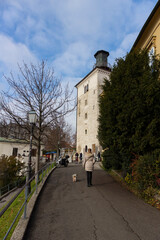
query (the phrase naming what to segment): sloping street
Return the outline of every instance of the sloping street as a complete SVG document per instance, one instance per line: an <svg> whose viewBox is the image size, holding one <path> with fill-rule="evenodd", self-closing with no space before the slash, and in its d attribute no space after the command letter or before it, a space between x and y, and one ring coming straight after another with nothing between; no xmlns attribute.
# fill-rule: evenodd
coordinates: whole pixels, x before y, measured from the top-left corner
<svg viewBox="0 0 160 240"><path fill-rule="evenodd" d="M24 238L26 240L39 240L43 239L54 240L132 240L160 240L160 211L143 202L127 190L125 189L104 171L99 166L97 162L93 174L93 187L87 187L86 180L86 174L81 165L75 164L71 164L66 168L64 167L58 168L52 173L40 195ZM72 182L72 176L75 172L78 176L78 182Z"/></svg>

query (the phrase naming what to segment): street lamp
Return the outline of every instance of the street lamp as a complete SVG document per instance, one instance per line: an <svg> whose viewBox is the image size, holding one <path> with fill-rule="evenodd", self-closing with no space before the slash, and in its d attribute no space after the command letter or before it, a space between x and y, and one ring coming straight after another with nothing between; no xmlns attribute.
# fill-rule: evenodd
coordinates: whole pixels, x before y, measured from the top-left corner
<svg viewBox="0 0 160 240"><path fill-rule="evenodd" d="M57 153L57 161L59 159L60 153L59 148L59 144L60 142L58 140Z"/></svg>
<svg viewBox="0 0 160 240"><path fill-rule="evenodd" d="M36 112L33 110L29 112L28 111L28 116L30 125L31 125L30 140L30 147L29 152L28 167L28 172L27 181L29 181L31 177L31 169L32 171L31 166L31 160L32 146L33 130L34 126L36 122L37 118ZM31 191L31 185L29 182L28 187L28 193L32 192Z"/></svg>
<svg viewBox="0 0 160 240"><path fill-rule="evenodd" d="M35 124L37 119L37 115L35 111L33 110L28 113L29 121L30 124Z"/></svg>

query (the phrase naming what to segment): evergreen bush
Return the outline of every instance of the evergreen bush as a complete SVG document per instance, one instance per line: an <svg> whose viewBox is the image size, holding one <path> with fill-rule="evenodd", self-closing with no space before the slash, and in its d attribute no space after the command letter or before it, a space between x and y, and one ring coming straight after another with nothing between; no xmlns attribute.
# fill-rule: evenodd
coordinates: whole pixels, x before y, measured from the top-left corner
<svg viewBox="0 0 160 240"><path fill-rule="evenodd" d="M134 155L132 153L139 155L151 154L156 151L160 152L160 83L159 79L160 73L160 61L155 59L150 67L148 54L145 50L140 52L132 52L126 55L126 57L118 59L115 64L111 73L110 80L104 80L103 91L100 97L99 104L100 110L99 119L98 139L103 149L109 148L109 152L104 152L104 165L107 168L112 168L116 169L122 168L124 172L124 176L129 172L129 168Z"/></svg>

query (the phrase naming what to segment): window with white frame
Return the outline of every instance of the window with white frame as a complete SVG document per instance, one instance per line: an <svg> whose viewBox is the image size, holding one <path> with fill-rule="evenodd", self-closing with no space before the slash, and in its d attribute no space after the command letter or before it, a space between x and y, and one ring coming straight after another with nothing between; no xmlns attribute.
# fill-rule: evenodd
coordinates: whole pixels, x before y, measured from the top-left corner
<svg viewBox="0 0 160 240"><path fill-rule="evenodd" d="M155 54L155 48L152 46L149 51L148 53L149 59L149 65L152 66L153 62L153 58Z"/></svg>

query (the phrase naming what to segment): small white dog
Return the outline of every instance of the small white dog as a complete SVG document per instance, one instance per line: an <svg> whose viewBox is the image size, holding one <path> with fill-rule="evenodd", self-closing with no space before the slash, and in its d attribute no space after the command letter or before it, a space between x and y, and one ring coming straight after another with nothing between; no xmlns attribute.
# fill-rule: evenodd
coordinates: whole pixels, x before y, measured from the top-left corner
<svg viewBox="0 0 160 240"><path fill-rule="evenodd" d="M77 180L77 174L73 174L72 177L73 182L76 182Z"/></svg>

